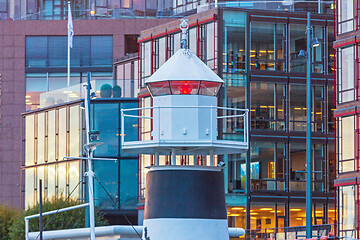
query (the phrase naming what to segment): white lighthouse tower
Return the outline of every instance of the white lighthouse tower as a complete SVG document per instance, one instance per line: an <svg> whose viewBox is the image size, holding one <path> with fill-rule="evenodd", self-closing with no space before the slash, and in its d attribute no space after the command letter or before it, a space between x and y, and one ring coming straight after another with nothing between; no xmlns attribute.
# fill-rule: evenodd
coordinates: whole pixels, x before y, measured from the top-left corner
<svg viewBox="0 0 360 240"><path fill-rule="evenodd" d="M140 116L129 114L146 108L122 110L122 123L128 118L147 118L152 120L152 139L144 141L125 141L126 131L122 125L122 151L130 153L155 155L155 165L150 168L146 178L146 189L143 240L229 240L229 234L224 189L224 177L220 167L214 162L214 155L241 153L248 149L248 133L247 128L248 110L222 107L217 107L217 96L224 81L186 47L188 23L183 19L180 28L183 32L182 39L182 47L149 78L145 82L153 99L152 116ZM239 141L224 140L219 137L219 123L230 126L226 127L241 136ZM194 165L176 165L176 155L194 155ZM200 155L210 155L210 164L206 166L197 165L196 158ZM171 165L159 166L159 155L171 155Z"/></svg>

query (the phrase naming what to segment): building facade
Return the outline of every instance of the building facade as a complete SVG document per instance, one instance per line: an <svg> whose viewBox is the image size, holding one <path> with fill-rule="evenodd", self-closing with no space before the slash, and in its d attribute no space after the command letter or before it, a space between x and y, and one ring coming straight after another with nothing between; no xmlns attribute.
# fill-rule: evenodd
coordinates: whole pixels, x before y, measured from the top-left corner
<svg viewBox="0 0 360 240"><path fill-rule="evenodd" d="M45 199L49 199L69 196L80 203L86 202L87 190L87 180L84 173L87 171L86 160L82 159L86 154L83 149L86 139L84 110L81 108L82 100L71 102L30 111L23 114L23 124L26 130L23 138L25 153L25 164L22 168L22 176L26 183L23 187L25 208L29 207L39 200L39 180L43 180L43 195ZM114 89L112 96L106 96L102 93L91 100L90 109L90 130L99 131L101 144L94 152L94 157L102 160L93 160L93 169L95 173L94 190L95 207L103 212L111 224L129 224L121 214L125 214L133 223L137 222L137 181L138 155L122 153L120 146L120 137L121 128L120 113L122 109L136 108L138 104L137 98L119 98ZM138 136L136 122L127 120L124 124L127 130L126 140L136 140Z"/></svg>
<svg viewBox="0 0 360 240"><path fill-rule="evenodd" d="M0 202L9 204L16 207L23 207L21 188L20 168L25 162L25 148L22 152L22 137L24 133L21 123L21 114L27 111L71 101L81 98L82 90L81 83L85 82L87 73L91 71L92 79L113 79L113 59L121 57L137 49L137 42L132 39L139 34L141 30L170 21L166 19L118 19L78 20L74 18L74 44L71 50L71 77L70 86L67 86L66 74L67 70L67 20L32 20L16 21L8 20L0 21L0 73L1 77L0 132L0 150L2 157L0 161L1 180L0 187L3 191L0 195ZM59 97L45 95L50 92L58 91ZM96 90L99 91L101 86L99 85Z"/></svg>
<svg viewBox="0 0 360 240"><path fill-rule="evenodd" d="M353 0L336 1L336 9L335 13L336 19L336 40L334 44L336 51L337 66L336 77L336 110L334 114L336 118L336 178L335 182L336 190L337 218L337 228L339 237L359 238L360 234L359 215L360 217L359 200L359 180L360 175L359 170L359 108L360 104L359 99L359 21L358 12L359 1Z"/></svg>
<svg viewBox="0 0 360 240"><path fill-rule="evenodd" d="M225 81L218 99L218 106L250 109L250 149L246 154L226 155L218 158L226 163L224 171L225 179L226 201L230 226L242 227L248 229L263 229L259 232L276 227L305 226L305 152L306 110L305 106L306 80L306 60L304 56L306 48L306 13L268 11L221 7L190 16L188 40L189 48ZM312 14L313 32L320 42L319 48L313 49L312 68L312 80L313 106L312 117L313 179L313 221L315 225L334 223L335 217L333 184L335 163L334 154L334 122L333 118L334 102L334 54L332 48L333 34L333 16L324 14ZM140 86L144 86L144 81L180 48L180 37L179 20L143 31L139 39L140 45ZM222 138L235 140L241 136L239 131L242 122L224 121L218 123L221 128L217 130ZM140 203L144 197L146 167L154 164L154 156L142 155L140 159ZM151 123L146 119L140 122L142 140L151 139ZM153 104L146 89L142 89L139 93L141 107L149 107ZM194 158L178 156L177 164L193 164ZM208 156L198 156L198 164L208 164ZM160 160L160 164L169 164L169 159L165 157ZM151 110L144 110L143 115L151 116Z"/></svg>
<svg viewBox="0 0 360 240"><path fill-rule="evenodd" d="M312 11L315 9L319 12L324 12L328 11L330 4L326 3L307 2L302 0L290 1L263 1L259 0L247 1L226 1L204 0L112 0L75 0L71 2L71 6L74 16L79 19L109 19L147 17L163 17L187 15L191 13L195 13L219 6L244 7L248 7L258 9L266 9L268 10L275 9L287 11L305 11L309 10ZM63 0L2 0L0 4L0 20L8 19L21 20L32 20L36 19L45 20L57 20L66 19L67 15L67 1Z"/></svg>

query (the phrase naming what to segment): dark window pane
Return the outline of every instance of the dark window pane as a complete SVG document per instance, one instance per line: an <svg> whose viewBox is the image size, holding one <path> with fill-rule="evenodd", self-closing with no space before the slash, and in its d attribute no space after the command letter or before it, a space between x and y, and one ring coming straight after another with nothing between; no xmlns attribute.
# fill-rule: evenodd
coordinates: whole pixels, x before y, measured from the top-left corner
<svg viewBox="0 0 360 240"><path fill-rule="evenodd" d="M46 67L47 63L47 37L26 37L26 67Z"/></svg>
<svg viewBox="0 0 360 240"><path fill-rule="evenodd" d="M112 36L92 36L91 39L91 65L94 66L112 66L112 55L113 49Z"/></svg>
<svg viewBox="0 0 360 240"><path fill-rule="evenodd" d="M73 47L71 50L71 55L70 53L71 59L71 66L80 67L89 67L90 65L90 37L88 36L75 36L73 40Z"/></svg>
<svg viewBox="0 0 360 240"><path fill-rule="evenodd" d="M129 159L127 160L120 160L120 205L121 209L136 209L137 203L137 168L138 166L137 159Z"/></svg>
<svg viewBox="0 0 360 240"><path fill-rule="evenodd" d="M95 156L108 157L114 157L118 156L119 142L119 104L92 104L92 113L94 120L92 124L92 129L100 132L100 141L105 144L98 146L94 153Z"/></svg>
<svg viewBox="0 0 360 240"><path fill-rule="evenodd" d="M97 181L95 181L94 186L94 190L95 206L101 209L116 209L116 205L112 202L111 197L117 204L118 200L118 162L112 161L94 161L94 171L97 177L101 183L110 194L111 199Z"/></svg>
<svg viewBox="0 0 360 240"><path fill-rule="evenodd" d="M57 37L48 37L48 41L49 45L48 50L49 52L48 57L49 67L56 67L67 66L67 37L61 37L55 36Z"/></svg>
<svg viewBox="0 0 360 240"><path fill-rule="evenodd" d="M7 0L0 0L0 12L6 12L7 10Z"/></svg>

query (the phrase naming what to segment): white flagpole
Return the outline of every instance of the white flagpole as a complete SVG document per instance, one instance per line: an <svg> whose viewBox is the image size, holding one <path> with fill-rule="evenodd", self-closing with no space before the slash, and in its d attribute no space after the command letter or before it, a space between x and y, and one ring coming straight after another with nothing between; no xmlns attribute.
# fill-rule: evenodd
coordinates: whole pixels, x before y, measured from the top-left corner
<svg viewBox="0 0 360 240"><path fill-rule="evenodd" d="M70 1L68 1L68 26L67 24L68 32L68 51L67 68L67 100L69 103L69 98L70 80L70 48L72 48L72 40L74 32L73 31L72 14L71 15Z"/></svg>

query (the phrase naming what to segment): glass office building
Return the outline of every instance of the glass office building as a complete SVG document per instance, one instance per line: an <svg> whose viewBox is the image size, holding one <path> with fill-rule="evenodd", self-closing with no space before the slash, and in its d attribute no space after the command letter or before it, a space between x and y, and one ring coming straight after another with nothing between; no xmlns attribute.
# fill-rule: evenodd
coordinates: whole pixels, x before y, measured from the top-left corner
<svg viewBox="0 0 360 240"><path fill-rule="evenodd" d="M359 215L360 217L359 200L360 186L358 180L360 176L359 170L360 165L359 158L359 110L359 45L358 41L359 29L359 2L354 0L336 1L336 2L337 8L335 12L336 20L336 40L334 44L337 55L336 88L336 110L334 114L336 118L336 178L335 182L336 190L336 202L338 227L337 228L339 237L359 238L360 234Z"/></svg>
<svg viewBox="0 0 360 240"><path fill-rule="evenodd" d="M81 107L82 100L72 102L27 112L23 114L23 123L25 130L23 138L24 154L24 165L22 169L22 174L25 181L24 192L25 209L38 201L39 193L38 189L39 179L43 180L44 191L43 195L45 199L62 196L66 197L75 189L71 197L80 203L85 202L87 193L86 183L88 179L83 176L86 171L86 160L79 158L86 156L83 147L86 135L85 128L84 111ZM121 212L125 213L136 223L137 210L137 181L138 159L137 155L123 154L120 147L120 133L121 129L120 114L121 109L137 108L138 104L137 98L100 98L92 99L90 114L91 130L100 131L100 141L104 143L95 150L94 157L105 160L95 160L93 165L95 174L101 183L110 194L111 199L98 182L94 179L94 196L97 209L102 210L110 220L116 223L126 222L120 215L116 221L113 216L118 216ZM123 126L127 128L127 139L137 140L137 129L136 122L126 121ZM75 188L81 179L83 179L79 187ZM117 159L114 162L108 159Z"/></svg>
<svg viewBox="0 0 360 240"><path fill-rule="evenodd" d="M250 150L246 153L218 157L225 162L225 181L226 201L230 226L242 227L248 229L269 229L277 227L298 226L305 226L305 186L306 154L305 141L306 119L306 74L306 13L294 13L279 11L265 11L222 7L187 17L190 25L188 37L189 48L225 81L218 100L220 106L249 109L251 117L249 122L250 134ZM334 54L332 49L333 35L333 16L324 14L312 14L313 31L320 43L320 47L312 49L312 114L313 184L313 221L315 225L331 223L335 222L334 195L333 188L335 161L334 156L334 122L333 118L334 102ZM180 37L179 20L174 22L143 31L139 39L140 45L140 85L144 87L144 81L180 48ZM154 156L144 155L140 157L140 198L144 200L146 167L154 164ZM223 128L218 130L223 139L236 139L240 137L236 122L225 121L218 124ZM144 119L141 123L141 136L143 140L151 138L151 124ZM140 107L148 107L152 105L152 98L144 91L140 91ZM178 157L177 164L193 164L193 157ZM202 155L196 160L200 164L207 164L208 157ZM169 164L169 158L160 159L160 164ZM144 110L143 115L151 115L151 110Z"/></svg>

